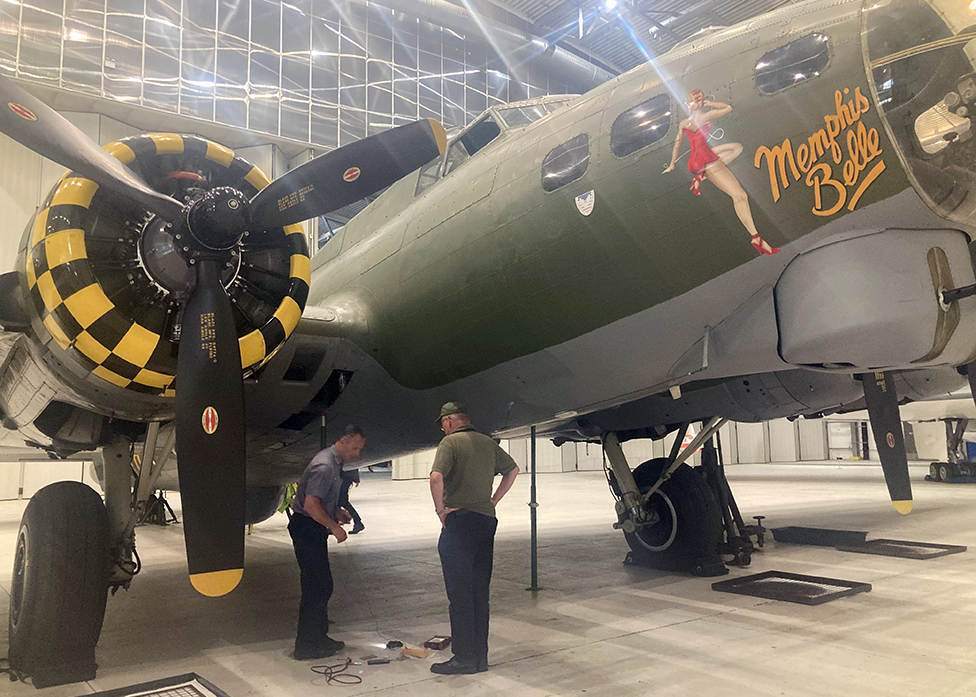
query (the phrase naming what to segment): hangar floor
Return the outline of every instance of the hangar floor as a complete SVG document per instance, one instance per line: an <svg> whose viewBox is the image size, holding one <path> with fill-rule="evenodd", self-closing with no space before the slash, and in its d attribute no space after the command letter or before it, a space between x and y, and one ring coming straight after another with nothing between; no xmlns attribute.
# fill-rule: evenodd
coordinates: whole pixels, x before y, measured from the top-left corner
<svg viewBox="0 0 976 697"><path fill-rule="evenodd" d="M296 662L291 656L299 593L298 572L282 515L257 526L247 541L247 569L241 586L226 598L208 599L192 593L186 577L180 526L140 528L139 549L145 568L128 592L111 597L97 654L100 670L94 682L46 689L49 695L80 695L194 671L234 697L331 694L446 695L539 695L592 693L614 695L976 695L976 543L975 486L923 482L924 469L913 468L916 510L906 518L892 511L877 465L733 465L728 472L744 515L764 514L769 527L796 525L871 531L869 536L968 545L969 551L924 562L769 542L747 570L733 569L729 578L772 569L872 583L873 591L813 607L713 592L711 581L622 565L627 547L620 532L612 530L613 513L602 472L539 476L539 580L545 591L529 593L528 476L522 476L500 507L492 601L491 670L474 676L434 676L428 665L447 656L354 667L363 676L360 686L329 685L309 669L314 662ZM449 633L446 602L435 546L438 529L425 481L393 482L386 475L367 473L351 497L367 523L365 532L331 548L337 590L330 607L336 624L332 635L348 643L343 656L386 655L385 641L396 638L415 646L437 633ZM14 537L24 502L1 502L0 511L0 613L6 617ZM29 695L34 688L4 681L3 694ZM0 637L0 656L6 653L5 637Z"/></svg>

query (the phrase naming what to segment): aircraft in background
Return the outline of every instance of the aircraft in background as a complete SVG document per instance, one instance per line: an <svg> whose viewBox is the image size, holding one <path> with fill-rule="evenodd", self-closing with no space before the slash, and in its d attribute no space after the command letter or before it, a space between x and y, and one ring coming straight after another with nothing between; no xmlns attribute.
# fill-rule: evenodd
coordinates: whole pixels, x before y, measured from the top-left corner
<svg viewBox="0 0 976 697"><path fill-rule="evenodd" d="M377 135L325 155L271 183L228 149L198 138L157 133L106 146L111 158L41 103L4 78L0 131L70 169L27 229L16 273L1 277L0 402L4 424L59 456L92 450L104 484L105 502L84 487L59 484L40 491L29 504L18 538L10 618L10 663L40 684L90 678L108 588L127 587L133 573L133 507L144 501L176 448L191 583L204 594L228 593L242 576L244 524L271 514L283 485L294 480L319 446L322 421L364 426L372 462L432 447L440 437L432 418L445 400L465 401L478 428L502 438L538 433L553 440L602 442L614 475L618 523L636 556L663 567L688 570L710 566L722 533L722 513L705 481L682 462L727 420L754 421L868 408L893 504L902 513L912 506L898 403L949 394L976 374L976 285L969 247L976 208L971 112L976 114L973 13L963 2L813 0L701 35L579 97L547 97L489 109L446 145L440 127L423 122ZM393 184L309 261L299 223ZM619 443L684 431L695 420L706 424L684 451L631 468ZM137 442L147 455L135 480L129 464ZM75 597L70 613L50 600Z"/></svg>

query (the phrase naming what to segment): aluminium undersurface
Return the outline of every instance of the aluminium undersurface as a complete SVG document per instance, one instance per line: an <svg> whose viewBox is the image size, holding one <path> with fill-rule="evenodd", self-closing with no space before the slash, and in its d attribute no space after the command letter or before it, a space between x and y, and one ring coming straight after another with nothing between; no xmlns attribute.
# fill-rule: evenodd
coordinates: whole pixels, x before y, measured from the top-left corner
<svg viewBox="0 0 976 697"><path fill-rule="evenodd" d="M924 561L845 553L833 549L776 543L768 534L766 548L747 569L732 569L730 579L771 569L872 583L873 591L813 607L714 592L711 580L622 565L627 548L620 532L612 530L613 513L602 472L539 475L539 582L546 590L529 593L529 477L522 475L500 506L493 586L490 670L482 675L444 677L431 674L428 666L442 656L354 668L363 671L360 686L329 685L305 663L291 659L299 591L297 567L282 515L257 525L247 541L247 567L242 585L226 598L208 599L193 593L186 578L181 526L138 529L138 546L145 568L130 590L111 597L97 654L99 674L92 682L45 689L41 694L75 696L194 671L232 695L519 695L611 694L616 695L976 695L976 515L976 486L923 482L926 467L912 467L916 511L905 518L892 511L878 466L844 464L730 465L728 472L744 516L765 515L768 528L791 525L868 530L870 537L969 545L966 553ZM438 530L425 480L397 481L364 471L363 484L350 493L367 526L364 532L330 548L337 589L330 608L335 624L331 635L348 643L342 656L388 655L381 646L394 637L415 646L432 636L449 632L447 605L435 547ZM14 538L24 502L0 502L0 613L7 613ZM35 695L35 688L1 679L0 695ZM5 637L0 636L0 656L6 653Z"/></svg>

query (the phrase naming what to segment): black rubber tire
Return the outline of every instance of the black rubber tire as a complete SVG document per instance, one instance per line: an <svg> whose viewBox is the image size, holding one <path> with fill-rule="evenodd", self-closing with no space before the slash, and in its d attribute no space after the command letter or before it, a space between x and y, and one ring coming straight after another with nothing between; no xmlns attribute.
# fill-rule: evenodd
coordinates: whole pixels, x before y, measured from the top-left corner
<svg viewBox="0 0 976 697"><path fill-rule="evenodd" d="M110 568L108 515L100 496L87 485L76 482L58 482L42 488L32 498L24 512L17 538L8 627L10 666L22 673L33 676L36 687L94 678L94 649L99 637L105 612Z"/></svg>
<svg viewBox="0 0 976 697"><path fill-rule="evenodd" d="M945 482L949 480L952 476L952 475L949 463L940 463L938 469L939 481Z"/></svg>
<svg viewBox="0 0 976 697"><path fill-rule="evenodd" d="M642 563L664 570L693 571L696 565L704 559L717 558L717 549L723 533L721 512L713 494L700 474L685 464L681 464L645 505L647 510L655 509L661 516L661 522L634 533L624 533L634 556ZM633 471L635 481L642 494L646 492L658 479L667 462L666 458L656 458L642 464Z"/></svg>
<svg viewBox="0 0 976 697"><path fill-rule="evenodd" d="M939 479L938 463L932 462L934 463L930 463L929 472L929 476L932 480L936 481L940 480Z"/></svg>

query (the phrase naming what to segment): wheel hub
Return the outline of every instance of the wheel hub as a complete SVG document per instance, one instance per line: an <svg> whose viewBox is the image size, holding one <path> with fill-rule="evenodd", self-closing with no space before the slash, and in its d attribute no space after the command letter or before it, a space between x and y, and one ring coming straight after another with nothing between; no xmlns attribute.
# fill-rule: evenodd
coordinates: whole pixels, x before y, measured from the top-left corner
<svg viewBox="0 0 976 697"><path fill-rule="evenodd" d="M635 534L638 541L646 548L654 552L659 552L668 548L673 542L677 533L677 515L674 505L668 496L659 489L644 504L645 524L638 527Z"/></svg>

